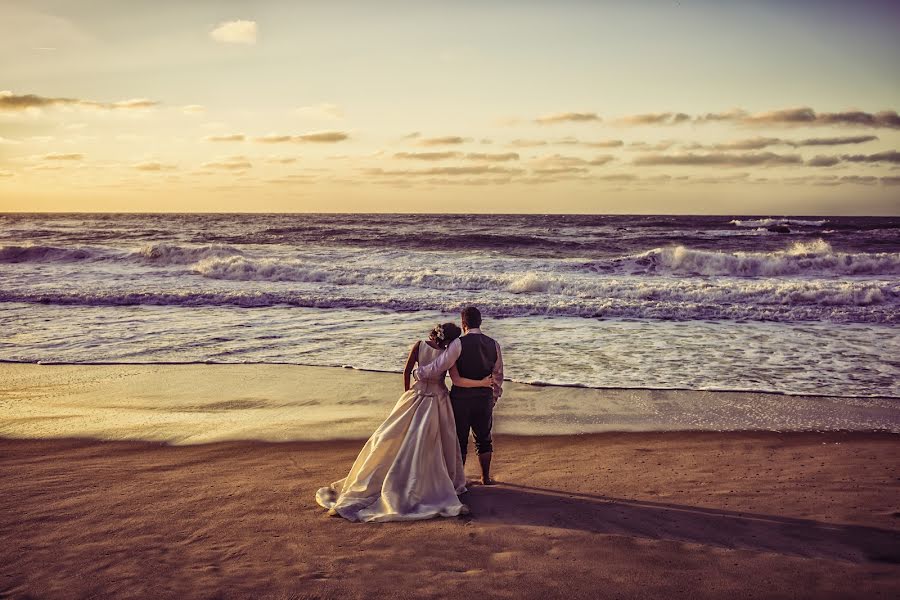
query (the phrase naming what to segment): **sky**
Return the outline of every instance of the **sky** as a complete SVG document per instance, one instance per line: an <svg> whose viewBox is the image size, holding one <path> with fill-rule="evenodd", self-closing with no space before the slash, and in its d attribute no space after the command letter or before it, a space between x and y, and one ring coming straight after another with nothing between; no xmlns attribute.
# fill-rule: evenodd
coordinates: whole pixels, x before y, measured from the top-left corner
<svg viewBox="0 0 900 600"><path fill-rule="evenodd" d="M56 1L0 0L0 211L123 212L349 212L801 214L898 215L900 209L900 3L880 1L527 1L386 2L102 0Z"/></svg>

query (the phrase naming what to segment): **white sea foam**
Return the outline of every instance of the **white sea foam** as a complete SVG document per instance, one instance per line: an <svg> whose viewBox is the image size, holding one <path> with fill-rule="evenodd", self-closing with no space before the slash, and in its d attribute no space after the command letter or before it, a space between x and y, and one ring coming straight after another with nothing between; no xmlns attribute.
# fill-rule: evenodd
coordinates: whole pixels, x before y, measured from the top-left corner
<svg viewBox="0 0 900 600"><path fill-rule="evenodd" d="M166 243L153 243L142 246L130 256L161 265L175 265L190 264L208 258L238 256L244 253L240 250L234 247L219 244L196 246Z"/></svg>
<svg viewBox="0 0 900 600"><path fill-rule="evenodd" d="M718 275L744 277L823 276L856 276L861 275L884 276L900 274L900 253L857 253L837 252L824 240L819 239L811 242L796 242L786 250L770 252L731 252L691 249L681 245L650 250L620 262L626 265L631 264L633 271L645 270L651 272L680 274Z"/></svg>
<svg viewBox="0 0 900 600"><path fill-rule="evenodd" d="M747 219L739 220L737 219L730 221L730 224L740 227L750 227L754 228L761 227L766 227L776 225L790 225L810 227L822 227L829 221L825 219L819 220L809 220L785 218L765 218L761 219Z"/></svg>

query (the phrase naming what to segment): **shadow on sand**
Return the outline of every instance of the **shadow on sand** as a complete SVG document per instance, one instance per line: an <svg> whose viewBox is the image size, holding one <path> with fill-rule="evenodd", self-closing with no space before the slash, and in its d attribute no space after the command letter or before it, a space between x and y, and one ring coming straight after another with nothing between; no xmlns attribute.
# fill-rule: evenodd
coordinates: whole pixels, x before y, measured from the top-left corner
<svg viewBox="0 0 900 600"><path fill-rule="evenodd" d="M834 559L861 562L900 563L900 532L870 527L822 523L817 521L689 506L566 492L557 490L503 483L493 487L476 486L463 499L471 507L473 518L480 522L549 527L657 540L672 540L735 549L743 549L812 558Z"/></svg>

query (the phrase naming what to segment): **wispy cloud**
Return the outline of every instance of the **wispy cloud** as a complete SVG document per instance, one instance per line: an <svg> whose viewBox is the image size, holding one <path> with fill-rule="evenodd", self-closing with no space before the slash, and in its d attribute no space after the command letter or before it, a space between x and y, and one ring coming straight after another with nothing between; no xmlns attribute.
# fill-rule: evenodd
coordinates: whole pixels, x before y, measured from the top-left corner
<svg viewBox="0 0 900 600"><path fill-rule="evenodd" d="M206 111L205 107L201 105L194 104L192 105L187 105L182 107L181 109L184 114L195 115L204 114Z"/></svg>
<svg viewBox="0 0 900 600"><path fill-rule="evenodd" d="M272 134L254 138L253 141L261 143L285 143L289 142L302 143L334 143L343 141L349 139L349 134L338 131L324 131L320 132L313 132L297 135L288 135Z"/></svg>
<svg viewBox="0 0 900 600"><path fill-rule="evenodd" d="M614 148L623 146L624 142L618 139L602 140L597 140L593 141L587 140L583 140L573 137L565 137L554 139L515 139L507 143L507 147L520 148L537 147L550 145L573 146L578 146L590 148Z"/></svg>
<svg viewBox="0 0 900 600"><path fill-rule="evenodd" d="M224 43L245 44L252 45L256 43L258 30L257 22L248 20L236 20L222 23L210 31L209 35L213 40Z"/></svg>
<svg viewBox="0 0 900 600"><path fill-rule="evenodd" d="M563 112L544 115L536 118L534 122L538 124L545 125L556 124L570 122L599 122L603 120L595 112Z"/></svg>
<svg viewBox="0 0 900 600"><path fill-rule="evenodd" d="M237 171L249 169L254 165L244 156L234 156L222 160L203 163L200 167L211 169L215 169Z"/></svg>
<svg viewBox="0 0 900 600"><path fill-rule="evenodd" d="M807 161L807 165L815 167L830 167L838 164L841 162L840 158L833 156L818 155L813 158Z"/></svg>
<svg viewBox="0 0 900 600"><path fill-rule="evenodd" d="M466 159L475 161L496 162L506 162L519 160L520 157L518 153L511 152L509 153L469 153L465 155Z"/></svg>
<svg viewBox="0 0 900 600"><path fill-rule="evenodd" d="M411 176L415 177L422 176L459 176L482 175L513 175L523 173L523 169L496 166L494 165L473 165L469 166L456 166L434 167L426 169L400 170L387 170L379 168L369 169L363 169L363 173L371 176L404 177Z"/></svg>
<svg viewBox="0 0 900 600"><path fill-rule="evenodd" d="M691 116L684 113L662 112L660 113L649 113L632 115L616 118L615 123L623 125L666 125L683 123L691 120Z"/></svg>
<svg viewBox="0 0 900 600"><path fill-rule="evenodd" d="M227 134L229 135L207 136L204 141L215 142L241 142L245 141L246 137L244 134Z"/></svg>
<svg viewBox="0 0 900 600"><path fill-rule="evenodd" d="M412 139L416 139L416 144L421 146L457 145L466 143L471 141L471 139L458 136L445 136L426 138L421 138L417 135Z"/></svg>
<svg viewBox="0 0 900 600"><path fill-rule="evenodd" d="M684 166L713 166L734 167L791 165L802 164L802 158L798 155L781 155L769 152L739 154L719 153L697 154L692 153L680 154L651 154L634 159L633 164L640 166L656 166L661 165Z"/></svg>
<svg viewBox="0 0 900 600"><path fill-rule="evenodd" d="M631 150L645 152L661 152L667 150L673 146L675 142L671 140L664 140L656 143L640 142L634 142L628 145L628 149Z"/></svg>
<svg viewBox="0 0 900 600"><path fill-rule="evenodd" d="M438 161L461 157L461 153L452 151L448 151L446 152L399 152L394 154L394 158L401 159L407 159L429 161Z"/></svg>
<svg viewBox="0 0 900 600"><path fill-rule="evenodd" d="M756 137L709 145L695 144L688 144L683 147L687 149L736 150L758 150L772 146L806 147L825 146L852 145L878 140L878 136L870 135L810 138L797 140L785 139L774 137Z"/></svg>
<svg viewBox="0 0 900 600"><path fill-rule="evenodd" d="M747 124L780 125L848 125L881 128L889 128L900 129L900 116L894 111L883 111L872 113L855 110L840 112L828 112L818 113L810 107L796 108L777 110L740 116L740 122Z"/></svg>
<svg viewBox="0 0 900 600"><path fill-rule="evenodd" d="M900 164L900 152L896 151L886 151L873 154L865 155L858 154L854 155L843 155L841 159L848 162L863 163L883 163Z"/></svg>
<svg viewBox="0 0 900 600"><path fill-rule="evenodd" d="M148 161L146 162L142 162L132 165L133 168L140 171L156 172L174 170L176 165L169 165L154 161Z"/></svg>
<svg viewBox="0 0 900 600"><path fill-rule="evenodd" d="M64 161L80 161L84 159L84 155L80 153L48 153L39 158L43 160Z"/></svg>
<svg viewBox="0 0 900 600"><path fill-rule="evenodd" d="M159 105L159 102L146 99L132 99L114 102L101 102L90 100L62 97L47 97L34 94L15 94L10 91L0 91L0 111L21 111L45 108L60 107L74 107L107 110L136 110L152 108Z"/></svg>
<svg viewBox="0 0 900 600"><path fill-rule="evenodd" d="M873 135L859 135L857 136L829 137L823 138L810 138L785 142L788 144L796 147L813 146L824 146L847 145L864 143L880 139Z"/></svg>

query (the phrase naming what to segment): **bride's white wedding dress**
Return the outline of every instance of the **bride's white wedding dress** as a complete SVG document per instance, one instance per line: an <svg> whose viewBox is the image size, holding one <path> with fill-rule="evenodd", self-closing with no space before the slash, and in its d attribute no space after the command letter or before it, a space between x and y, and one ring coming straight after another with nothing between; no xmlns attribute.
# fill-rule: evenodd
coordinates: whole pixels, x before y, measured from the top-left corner
<svg viewBox="0 0 900 600"><path fill-rule="evenodd" d="M369 439L358 456L346 478L318 490L316 501L331 512L353 521L377 522L427 519L438 516L448 517L457 516L467 510L456 496L466 491L463 465L455 428L454 416L442 373L439 379L418 381L402 395L390 414ZM419 343L418 363L426 366L444 351L433 348L423 341Z"/></svg>

